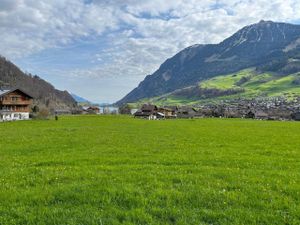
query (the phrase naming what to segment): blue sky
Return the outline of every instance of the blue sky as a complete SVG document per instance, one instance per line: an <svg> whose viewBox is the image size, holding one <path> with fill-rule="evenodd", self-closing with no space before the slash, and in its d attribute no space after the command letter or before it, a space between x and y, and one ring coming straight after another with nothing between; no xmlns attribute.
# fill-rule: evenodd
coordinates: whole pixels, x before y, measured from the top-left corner
<svg viewBox="0 0 300 225"><path fill-rule="evenodd" d="M169 0L113 0L0 0L0 37L2 41L0 48L0 54L14 62L24 71L38 75L51 83L56 87L76 94L95 102L116 102L135 87L143 80L145 76L154 72L165 60L184 48L196 44L218 43L244 26L260 21L262 19L267 20L300 23L300 0L276 0L272 1L262 0Z"/></svg>

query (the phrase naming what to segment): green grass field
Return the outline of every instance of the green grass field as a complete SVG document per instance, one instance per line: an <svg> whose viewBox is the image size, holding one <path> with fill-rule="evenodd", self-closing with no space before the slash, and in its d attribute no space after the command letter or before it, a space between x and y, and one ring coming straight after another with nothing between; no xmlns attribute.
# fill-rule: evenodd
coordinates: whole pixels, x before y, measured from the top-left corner
<svg viewBox="0 0 300 225"><path fill-rule="evenodd" d="M58 121L32 121L0 123L0 224L84 224L112 225L117 224L151 224L155 225L178 224L194 225L207 224L296 224L300 224L300 123L292 122L277 122L231 119L209 119L153 121L141 120L120 116L76 116L72 117L60 117Z"/></svg>

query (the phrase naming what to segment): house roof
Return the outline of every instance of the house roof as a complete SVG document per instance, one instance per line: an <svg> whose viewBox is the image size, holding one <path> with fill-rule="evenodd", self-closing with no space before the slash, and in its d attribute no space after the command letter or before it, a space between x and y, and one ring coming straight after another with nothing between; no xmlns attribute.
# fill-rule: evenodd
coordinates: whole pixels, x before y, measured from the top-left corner
<svg viewBox="0 0 300 225"><path fill-rule="evenodd" d="M158 109L158 110L171 112L176 111L170 108L162 107L161 107L159 108Z"/></svg>
<svg viewBox="0 0 300 225"><path fill-rule="evenodd" d="M19 88L13 88L15 89L5 90L1 90L0 88L0 97L6 95L10 93L18 90L19 91L31 98L33 98L33 97L21 89Z"/></svg>
<svg viewBox="0 0 300 225"><path fill-rule="evenodd" d="M157 106L149 104L144 104L141 109L143 111L152 111L157 110Z"/></svg>
<svg viewBox="0 0 300 225"><path fill-rule="evenodd" d="M149 116L152 114L150 113L137 112L133 115L136 116Z"/></svg>
<svg viewBox="0 0 300 225"><path fill-rule="evenodd" d="M165 114L158 112L156 113L160 116L165 116Z"/></svg>
<svg viewBox="0 0 300 225"><path fill-rule="evenodd" d="M133 114L136 116L149 116L153 114L150 112L144 112L140 110L139 110Z"/></svg>

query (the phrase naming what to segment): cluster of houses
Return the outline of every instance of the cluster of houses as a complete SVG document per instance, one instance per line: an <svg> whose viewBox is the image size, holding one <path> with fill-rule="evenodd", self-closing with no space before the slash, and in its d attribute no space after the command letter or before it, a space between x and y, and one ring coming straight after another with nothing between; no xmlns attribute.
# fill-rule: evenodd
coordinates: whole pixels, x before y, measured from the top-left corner
<svg viewBox="0 0 300 225"><path fill-rule="evenodd" d="M231 118L247 118L267 120L300 120L300 99L288 100L283 97L275 97L271 98L259 98L248 100L250 99L241 99L224 101L219 104L213 104L204 105L199 108L199 112L204 116L222 117Z"/></svg>
<svg viewBox="0 0 300 225"><path fill-rule="evenodd" d="M134 113L134 117L137 118L142 118L151 120L160 119L164 119L185 118L192 118L197 117L198 112L195 108L191 107L184 106L184 107L171 106L167 107L157 107L156 105L148 104L144 104L141 108Z"/></svg>
<svg viewBox="0 0 300 225"><path fill-rule="evenodd" d="M155 119L187 118L215 117L234 118L246 118L268 120L295 120L300 121L300 98L293 101L287 101L286 99L278 97L280 98L258 99L247 100L245 99L240 99L231 101L223 102L219 104L211 104L203 105L196 107L190 107L186 106L180 107L174 106L158 107L154 105L150 104L144 104L139 110L134 113L134 118Z"/></svg>

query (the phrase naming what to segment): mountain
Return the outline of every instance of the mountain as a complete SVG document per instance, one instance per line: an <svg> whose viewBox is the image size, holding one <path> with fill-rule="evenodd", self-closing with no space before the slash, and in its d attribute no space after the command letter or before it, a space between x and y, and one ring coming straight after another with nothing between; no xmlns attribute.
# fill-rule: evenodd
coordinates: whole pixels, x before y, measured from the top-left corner
<svg viewBox="0 0 300 225"><path fill-rule="evenodd" d="M34 97L34 105L41 107L45 107L52 111L56 109L78 109L77 103L70 94L66 91L61 91L56 89L49 83L37 76L33 76L29 74L26 74L20 70L17 66L3 57L0 57L0 88L10 88L15 87L20 88L25 91L29 94Z"/></svg>
<svg viewBox="0 0 300 225"><path fill-rule="evenodd" d="M71 93L71 95L76 102L79 103L92 103L90 101L73 93Z"/></svg>
<svg viewBox="0 0 300 225"><path fill-rule="evenodd" d="M103 103L101 104L95 103L92 102L88 100L73 93L71 94L73 98L74 98L78 105L82 107L97 106L101 106L103 104L106 106L108 104Z"/></svg>
<svg viewBox="0 0 300 225"><path fill-rule="evenodd" d="M247 68L254 68L260 72L269 71L283 75L294 73L300 70L300 26L286 23L277 23L270 21L260 21L259 23L247 26L240 30L230 37L218 44L196 45L186 48L171 58L166 60L154 74L147 76L137 87L117 103L119 105L130 102L135 102L142 99L165 95L174 91L191 86L197 86L199 82L221 75L231 74Z"/></svg>

